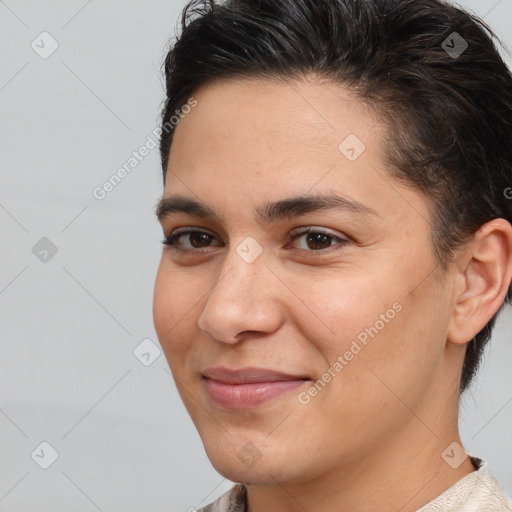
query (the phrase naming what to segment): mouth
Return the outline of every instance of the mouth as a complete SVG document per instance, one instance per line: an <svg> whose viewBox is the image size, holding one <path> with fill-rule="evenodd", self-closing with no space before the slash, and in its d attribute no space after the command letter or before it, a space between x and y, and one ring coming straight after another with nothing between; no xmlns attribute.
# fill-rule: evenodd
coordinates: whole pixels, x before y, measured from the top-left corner
<svg viewBox="0 0 512 512"><path fill-rule="evenodd" d="M228 409L244 409L256 407L275 399L299 387L310 380L307 376L294 375L268 369L249 367L238 369L230 369L223 367L216 367L205 370L202 374L208 394L211 400L222 407Z"/></svg>

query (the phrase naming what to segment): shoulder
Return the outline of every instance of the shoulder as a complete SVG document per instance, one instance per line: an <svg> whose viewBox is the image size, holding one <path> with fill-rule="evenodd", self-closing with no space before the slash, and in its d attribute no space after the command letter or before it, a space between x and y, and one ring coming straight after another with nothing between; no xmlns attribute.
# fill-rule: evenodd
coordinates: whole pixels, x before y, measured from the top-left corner
<svg viewBox="0 0 512 512"><path fill-rule="evenodd" d="M246 487L240 484L235 484L229 491L222 495L213 502L197 510L197 512L246 512Z"/></svg>
<svg viewBox="0 0 512 512"><path fill-rule="evenodd" d="M459 481L431 502L421 508L418 512L462 512L471 510L482 512L512 512L512 503L502 487L499 483L491 474L485 461L476 457L470 457L475 467L475 471L466 476Z"/></svg>

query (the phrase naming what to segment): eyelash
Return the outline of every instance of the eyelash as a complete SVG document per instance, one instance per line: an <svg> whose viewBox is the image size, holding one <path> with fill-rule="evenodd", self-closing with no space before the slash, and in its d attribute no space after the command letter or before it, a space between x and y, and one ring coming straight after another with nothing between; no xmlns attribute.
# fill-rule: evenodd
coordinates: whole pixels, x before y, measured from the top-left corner
<svg viewBox="0 0 512 512"><path fill-rule="evenodd" d="M211 246L200 248L184 248L179 246L176 242L180 237L192 234L205 234L215 238L211 233L197 229L187 229L165 237L162 241L163 244L170 247L173 251L188 252L193 252L197 253L204 249L209 249ZM337 245L342 247L350 243L350 240L342 238L327 232L310 227L302 231L298 232L291 236L287 244L287 245L299 237L308 234L321 234L339 242ZM315 256L324 254L331 251L330 249L336 246L329 246L327 249L314 250L298 249L310 254L307 256Z"/></svg>

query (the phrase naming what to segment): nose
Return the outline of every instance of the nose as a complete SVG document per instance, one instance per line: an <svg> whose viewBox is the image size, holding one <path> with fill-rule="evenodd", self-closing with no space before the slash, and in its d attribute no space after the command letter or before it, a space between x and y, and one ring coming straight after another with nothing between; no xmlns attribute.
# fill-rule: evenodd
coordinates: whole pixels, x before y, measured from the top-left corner
<svg viewBox="0 0 512 512"><path fill-rule="evenodd" d="M239 256L235 245L225 260L217 279L209 293L203 310L198 320L198 327L216 340L230 344L238 343L241 339L240 335L245 332L269 333L274 332L278 329L282 318L279 296L283 294L283 286L268 267L264 252L255 260L249 263Z"/></svg>

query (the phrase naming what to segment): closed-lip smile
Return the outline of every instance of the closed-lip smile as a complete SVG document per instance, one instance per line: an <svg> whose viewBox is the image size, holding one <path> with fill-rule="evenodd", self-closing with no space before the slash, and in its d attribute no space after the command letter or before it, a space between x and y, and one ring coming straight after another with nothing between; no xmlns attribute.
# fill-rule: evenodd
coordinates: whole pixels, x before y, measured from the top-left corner
<svg viewBox="0 0 512 512"><path fill-rule="evenodd" d="M264 368L248 367L233 369L222 367L211 367L202 372L206 387L209 396L216 404L228 409L245 409L255 407L262 404L298 387L310 379L306 376L294 375L279 371Z"/></svg>

